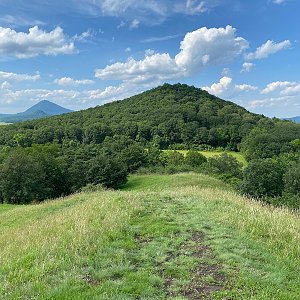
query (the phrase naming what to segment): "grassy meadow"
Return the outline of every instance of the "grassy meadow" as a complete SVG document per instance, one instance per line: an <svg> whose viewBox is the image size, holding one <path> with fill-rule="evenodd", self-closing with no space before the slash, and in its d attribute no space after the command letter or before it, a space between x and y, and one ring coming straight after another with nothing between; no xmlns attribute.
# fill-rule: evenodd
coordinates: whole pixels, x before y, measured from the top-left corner
<svg viewBox="0 0 300 300"><path fill-rule="evenodd" d="M208 158L220 155L223 153L226 153L233 156L234 157L241 163L242 163L243 166L247 166L248 163L247 162L243 154L239 152L229 151L221 151L212 150L208 151L197 151L206 157L207 158ZM176 150L184 155L189 151L187 150ZM167 151L174 151L172 150L164 150Z"/></svg>
<svg viewBox="0 0 300 300"><path fill-rule="evenodd" d="M218 180L204 175L188 173L172 175L133 175L121 191L102 191L86 192L37 205L19 206L0 205L0 299L6 299L171 299L300 299L300 222L299 213L273 208L239 196L225 184Z"/></svg>

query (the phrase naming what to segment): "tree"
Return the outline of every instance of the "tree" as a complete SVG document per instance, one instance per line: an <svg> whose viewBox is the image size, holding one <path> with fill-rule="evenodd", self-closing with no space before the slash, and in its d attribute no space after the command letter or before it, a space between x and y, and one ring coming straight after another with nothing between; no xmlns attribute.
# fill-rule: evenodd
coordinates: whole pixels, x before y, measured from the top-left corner
<svg viewBox="0 0 300 300"><path fill-rule="evenodd" d="M214 157L210 157L207 162L209 171L215 174L220 175L221 175L224 180L235 177L236 178L241 178L242 174L242 164L234 157L233 156L226 153L221 153L223 154Z"/></svg>
<svg viewBox="0 0 300 300"><path fill-rule="evenodd" d="M117 188L126 183L128 174L126 165L121 161L115 157L108 156L102 155L98 155L98 156L90 160L88 164L87 177L87 183L96 184L94 185L101 184L108 188Z"/></svg>
<svg viewBox="0 0 300 300"><path fill-rule="evenodd" d="M191 151L188 151L185 157L185 163L189 166L194 167L192 168L198 167L207 161L206 157L197 151L189 150Z"/></svg>
<svg viewBox="0 0 300 300"><path fill-rule="evenodd" d="M285 192L292 194L299 194L300 196L300 167L299 163L297 164L295 164L288 169L287 170L284 175L283 180L284 178L284 188Z"/></svg>
<svg viewBox="0 0 300 300"><path fill-rule="evenodd" d="M279 163L270 159L260 159L251 161L244 171L243 180L240 186L240 191L244 194L251 196L251 197L260 198L268 196L270 197L279 196L282 194L284 186L283 179L283 171Z"/></svg>
<svg viewBox="0 0 300 300"><path fill-rule="evenodd" d="M2 193L3 202L14 204L24 204L29 203L33 200L42 200L45 196L45 183L46 174L41 164L34 160L31 156L20 151L18 151L8 155L8 157L2 162L0 173L0 185Z"/></svg>

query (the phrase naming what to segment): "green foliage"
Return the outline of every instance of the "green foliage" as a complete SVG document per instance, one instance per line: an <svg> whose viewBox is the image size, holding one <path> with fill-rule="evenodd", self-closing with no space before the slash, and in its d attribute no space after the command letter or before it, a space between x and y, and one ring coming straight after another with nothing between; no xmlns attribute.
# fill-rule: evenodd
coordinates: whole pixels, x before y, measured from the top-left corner
<svg viewBox="0 0 300 300"><path fill-rule="evenodd" d="M191 150L187 152L185 156L185 163L189 166L196 168L200 166L204 163L208 161L207 160L205 156L197 151L195 151Z"/></svg>
<svg viewBox="0 0 300 300"><path fill-rule="evenodd" d="M242 165L236 158L231 155L226 153L222 153L221 155L215 156L208 158L206 166L206 172L218 175L220 177L224 180L227 181L232 181L232 179L238 179L242 177Z"/></svg>
<svg viewBox="0 0 300 300"><path fill-rule="evenodd" d="M7 157L3 162L1 166L0 177L1 196L2 202L14 204L23 204L31 202L33 200L42 200L47 193L45 184L46 174L41 164L32 157L31 156L21 152L14 152Z"/></svg>
<svg viewBox="0 0 300 300"><path fill-rule="evenodd" d="M300 164L298 163L293 165L289 168L286 171L283 178L284 182L284 188L286 193L293 194L298 194L300 197Z"/></svg>
<svg viewBox="0 0 300 300"><path fill-rule="evenodd" d="M280 196L282 193L284 188L283 175L283 171L279 163L270 159L257 159L259 160L254 160L249 163L248 167L245 168L244 173L243 180L240 186L240 191L244 194L248 195L255 198L269 197Z"/></svg>
<svg viewBox="0 0 300 300"><path fill-rule="evenodd" d="M150 142L162 149L166 149L175 144L180 145L181 149L189 149L202 145L206 147L221 147L236 151L243 137L249 132L262 117L248 112L243 108L233 103L219 99L200 89L179 84L172 85L166 84L159 87L122 101L118 101L95 108L39 120L28 121L23 123L0 127L0 145L13 145L28 146L35 144L57 143L62 144L71 140L85 144L101 144L108 138L114 138L118 136L123 136L146 145Z"/></svg>
<svg viewBox="0 0 300 300"><path fill-rule="evenodd" d="M243 140L241 145L241 149L245 154L247 160L263 158L271 158L279 155L285 153L289 153L299 151L300 124L295 124L291 122L274 120L261 120L258 124Z"/></svg>
<svg viewBox="0 0 300 300"><path fill-rule="evenodd" d="M126 183L127 181L127 174L128 176L126 165L122 163L122 161L114 157L108 157L104 155L99 155L89 161L88 171L86 175L87 177L87 182L96 185L100 184L108 188L117 188Z"/></svg>

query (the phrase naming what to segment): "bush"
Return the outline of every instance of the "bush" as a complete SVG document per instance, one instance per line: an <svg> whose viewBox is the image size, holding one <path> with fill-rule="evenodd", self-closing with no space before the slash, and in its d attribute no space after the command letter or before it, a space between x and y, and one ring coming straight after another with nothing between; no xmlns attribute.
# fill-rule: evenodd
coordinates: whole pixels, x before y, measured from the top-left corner
<svg viewBox="0 0 300 300"><path fill-rule="evenodd" d="M214 157L208 158L206 168L207 173L212 173L218 175L225 181L229 181L233 178L241 178L242 176L242 164L234 157L233 156L226 153L222 153L222 154Z"/></svg>
<svg viewBox="0 0 300 300"><path fill-rule="evenodd" d="M283 177L283 171L280 164L270 159L258 159L250 162L248 166L244 171L243 180L240 186L240 190L242 193L256 198L281 196L284 188Z"/></svg>
<svg viewBox="0 0 300 300"><path fill-rule="evenodd" d="M300 208L300 194L293 194L285 193L281 196L270 198L267 199L270 204L281 207L283 206L287 207L291 209L299 210Z"/></svg>
<svg viewBox="0 0 300 300"><path fill-rule="evenodd" d="M87 183L96 185L101 184L107 188L117 188L126 183L128 174L126 165L120 160L115 157L108 156L102 155L98 155L98 156L90 160L88 164L87 179Z"/></svg>
<svg viewBox="0 0 300 300"><path fill-rule="evenodd" d="M185 157L185 162L187 165L192 167L195 168L200 166L207 161L206 157L200 153L196 151L191 150L189 151L188 151Z"/></svg>

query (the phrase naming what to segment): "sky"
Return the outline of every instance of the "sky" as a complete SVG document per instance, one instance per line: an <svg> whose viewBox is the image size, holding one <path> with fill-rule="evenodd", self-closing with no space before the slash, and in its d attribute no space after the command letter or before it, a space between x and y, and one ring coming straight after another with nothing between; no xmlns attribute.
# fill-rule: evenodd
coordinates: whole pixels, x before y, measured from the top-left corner
<svg viewBox="0 0 300 300"><path fill-rule="evenodd" d="M21 112L40 101L45 99L74 110L79 110L126 98L165 83L183 83L204 89L220 98L232 101L244 107L250 111L272 117L291 117L300 115L300 0L136 0L0 0L0 113L12 113Z"/></svg>

